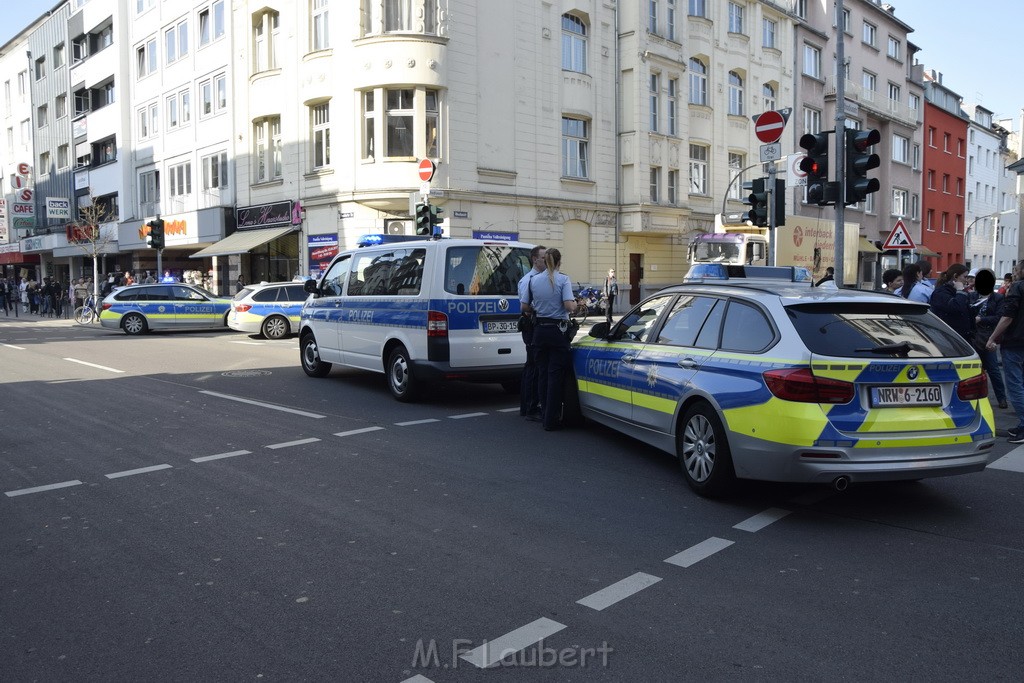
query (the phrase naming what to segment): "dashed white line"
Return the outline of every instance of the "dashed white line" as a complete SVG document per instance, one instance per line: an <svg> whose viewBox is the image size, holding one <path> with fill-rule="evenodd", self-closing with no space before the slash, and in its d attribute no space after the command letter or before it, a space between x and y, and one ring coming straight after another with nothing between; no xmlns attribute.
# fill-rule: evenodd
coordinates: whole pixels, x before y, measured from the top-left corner
<svg viewBox="0 0 1024 683"><path fill-rule="evenodd" d="M395 426L399 426L401 427L432 423L438 422L441 420L431 418L430 419L426 419L404 422L395 423Z"/></svg>
<svg viewBox="0 0 1024 683"><path fill-rule="evenodd" d="M989 464L988 468L1019 472L1024 472L1024 447L1018 447L1004 456Z"/></svg>
<svg viewBox="0 0 1024 683"><path fill-rule="evenodd" d="M418 674L401 682L402 683L435 683L430 679L424 676Z"/></svg>
<svg viewBox="0 0 1024 683"><path fill-rule="evenodd" d="M267 445L266 449L278 449L307 444L311 443L320 442L319 438L312 437L309 438L275 444Z"/></svg>
<svg viewBox="0 0 1024 683"><path fill-rule="evenodd" d="M30 494L80 485L83 483L78 480L72 480L63 482L4 492L7 497L12 497Z"/></svg>
<svg viewBox="0 0 1024 683"><path fill-rule="evenodd" d="M235 340L237 341L231 341L230 343L246 345L260 346L264 346L265 345L259 342L243 341L239 341Z"/></svg>
<svg viewBox="0 0 1024 683"><path fill-rule="evenodd" d="M192 458L191 461L197 463L201 463L215 460L244 455L251 454L251 451L245 450L240 450L195 458Z"/></svg>
<svg viewBox="0 0 1024 683"><path fill-rule="evenodd" d="M519 407L513 407L511 408L499 409L497 412L501 413L518 412L522 409Z"/></svg>
<svg viewBox="0 0 1024 683"><path fill-rule="evenodd" d="M113 373L123 374L125 371L76 359L72 358L64 358L64 360L75 363Z"/></svg>
<svg viewBox="0 0 1024 683"><path fill-rule="evenodd" d="M22 347L4 343L2 346L13 349L18 350L25 350L25 347Z"/></svg>
<svg viewBox="0 0 1024 683"><path fill-rule="evenodd" d="M577 601L578 604L600 611L639 592L663 579L646 573L638 572L590 595Z"/></svg>
<svg viewBox="0 0 1024 683"><path fill-rule="evenodd" d="M201 390L199 393L247 404L257 406L288 413L318 419L322 419L327 416L263 402L253 400L206 390Z"/></svg>
<svg viewBox="0 0 1024 683"><path fill-rule="evenodd" d="M460 656L460 658L480 668L487 668L499 662L504 658L536 643L541 641L545 638L566 628L567 626L546 618L542 618L521 627Z"/></svg>
<svg viewBox="0 0 1024 683"><path fill-rule="evenodd" d="M466 414L452 415L448 416L448 419L456 420L476 417L485 416L488 414L484 412L475 412Z"/></svg>
<svg viewBox="0 0 1024 683"><path fill-rule="evenodd" d="M715 537L711 537L665 560L665 562L685 568L687 568L708 557L732 545L735 542Z"/></svg>
<svg viewBox="0 0 1024 683"><path fill-rule="evenodd" d="M104 475L109 479L112 479L148 473L172 468L172 465L168 464L157 465L118 472Z"/></svg>
<svg viewBox="0 0 1024 683"><path fill-rule="evenodd" d="M778 520L790 514L791 511L777 508L770 508L737 524L733 528L739 530L751 532L757 532Z"/></svg>
<svg viewBox="0 0 1024 683"><path fill-rule="evenodd" d="M383 430L383 427L377 426L372 426L343 432L335 433L333 436L344 437L367 433Z"/></svg>

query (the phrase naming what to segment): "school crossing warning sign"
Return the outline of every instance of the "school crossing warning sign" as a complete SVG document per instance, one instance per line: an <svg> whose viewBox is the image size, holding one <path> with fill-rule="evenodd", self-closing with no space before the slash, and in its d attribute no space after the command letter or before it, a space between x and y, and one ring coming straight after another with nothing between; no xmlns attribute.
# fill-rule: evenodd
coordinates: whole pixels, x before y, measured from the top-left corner
<svg viewBox="0 0 1024 683"><path fill-rule="evenodd" d="M884 250L897 249L916 249L916 246L907 228L901 219L899 219L888 236L883 246Z"/></svg>

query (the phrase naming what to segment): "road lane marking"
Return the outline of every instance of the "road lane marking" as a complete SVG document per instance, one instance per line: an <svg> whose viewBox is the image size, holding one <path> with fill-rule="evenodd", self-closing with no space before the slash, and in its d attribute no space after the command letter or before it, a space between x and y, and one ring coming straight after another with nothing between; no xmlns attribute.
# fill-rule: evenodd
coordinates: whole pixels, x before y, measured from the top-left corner
<svg viewBox="0 0 1024 683"><path fill-rule="evenodd" d="M768 509L737 524L732 528L750 532L757 532L791 513L791 511L778 508L768 508Z"/></svg>
<svg viewBox="0 0 1024 683"><path fill-rule="evenodd" d="M728 540L715 537L711 537L665 560L665 562L685 568L687 568L708 557L732 545L733 541Z"/></svg>
<svg viewBox="0 0 1024 683"><path fill-rule="evenodd" d="M639 592L663 579L646 573L638 572L590 595L577 601L578 604L600 611Z"/></svg>
<svg viewBox="0 0 1024 683"><path fill-rule="evenodd" d="M485 416L488 414L484 412L474 412L476 413L471 413L456 415L451 415L447 418L456 420L476 417Z"/></svg>
<svg viewBox="0 0 1024 683"><path fill-rule="evenodd" d="M80 485L83 483L78 480L72 480L63 482L4 492L7 497L12 497L30 494Z"/></svg>
<svg viewBox="0 0 1024 683"><path fill-rule="evenodd" d="M417 674L417 675L407 679L406 679L400 683L434 683L432 680L421 675Z"/></svg>
<svg viewBox="0 0 1024 683"><path fill-rule="evenodd" d="M245 450L238 450L240 451L235 451L212 455L195 458L191 458L191 462L200 463L226 458L249 454L251 454L251 451Z"/></svg>
<svg viewBox="0 0 1024 683"><path fill-rule="evenodd" d="M541 641L545 638L566 628L567 626L546 618L542 618L521 627L460 656L460 658L480 668L486 668L496 664L506 657Z"/></svg>
<svg viewBox="0 0 1024 683"><path fill-rule="evenodd" d="M265 345L259 342L245 341L231 341L230 343L240 344L245 345L262 346Z"/></svg>
<svg viewBox="0 0 1024 683"><path fill-rule="evenodd" d="M257 406L288 413L318 419L322 419L326 417L325 415L317 414L272 404L220 393L206 390L201 390L199 393L247 404Z"/></svg>
<svg viewBox="0 0 1024 683"><path fill-rule="evenodd" d="M172 468L172 465L168 464L157 465L118 472L104 475L109 479L113 479L141 474Z"/></svg>
<svg viewBox="0 0 1024 683"><path fill-rule="evenodd" d="M269 449L278 449L312 443L319 442L319 438L313 437L309 438L269 445L265 447Z"/></svg>
<svg viewBox="0 0 1024 683"><path fill-rule="evenodd" d="M67 361L102 370L107 371L113 373L123 374L125 371L108 367L72 358L63 358Z"/></svg>
<svg viewBox="0 0 1024 683"><path fill-rule="evenodd" d="M399 426L401 427L432 423L438 422L441 420L431 418L429 419L418 420L412 421L395 423L395 426Z"/></svg>
<svg viewBox="0 0 1024 683"><path fill-rule="evenodd" d="M346 431L344 432L335 433L334 436L343 437L373 432L382 430L385 428L378 426L372 426L374 427L369 427Z"/></svg>
<svg viewBox="0 0 1024 683"><path fill-rule="evenodd" d="M18 350L27 350L25 349L27 348L4 343L2 346L13 349Z"/></svg>
<svg viewBox="0 0 1024 683"><path fill-rule="evenodd" d="M1020 472L1024 472L1024 446L1016 448L987 466L989 468Z"/></svg>
<svg viewBox="0 0 1024 683"><path fill-rule="evenodd" d="M519 407L513 407L511 408L499 409L497 412L501 413L518 412L522 409Z"/></svg>

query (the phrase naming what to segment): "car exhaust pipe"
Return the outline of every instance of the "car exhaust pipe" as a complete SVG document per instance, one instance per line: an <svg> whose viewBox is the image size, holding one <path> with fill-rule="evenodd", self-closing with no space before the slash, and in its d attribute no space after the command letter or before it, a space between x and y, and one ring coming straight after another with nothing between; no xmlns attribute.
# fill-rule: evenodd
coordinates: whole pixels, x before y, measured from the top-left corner
<svg viewBox="0 0 1024 683"><path fill-rule="evenodd" d="M838 492L843 492L848 488L850 484L850 480L848 476L843 475L837 477L833 480L832 485L833 489Z"/></svg>

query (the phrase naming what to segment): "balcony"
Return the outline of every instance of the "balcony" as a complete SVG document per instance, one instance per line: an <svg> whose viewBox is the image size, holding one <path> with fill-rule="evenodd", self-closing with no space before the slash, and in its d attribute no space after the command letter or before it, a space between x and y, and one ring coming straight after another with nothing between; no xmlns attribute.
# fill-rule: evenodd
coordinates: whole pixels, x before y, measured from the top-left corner
<svg viewBox="0 0 1024 683"><path fill-rule="evenodd" d="M879 117L896 121L913 128L917 127L920 123L918 110L912 109L902 102L890 99L886 96L880 93L866 89L853 81L846 79L844 85L846 99L855 102L860 106ZM836 75L826 77L825 92L825 97L836 97L837 82Z"/></svg>

